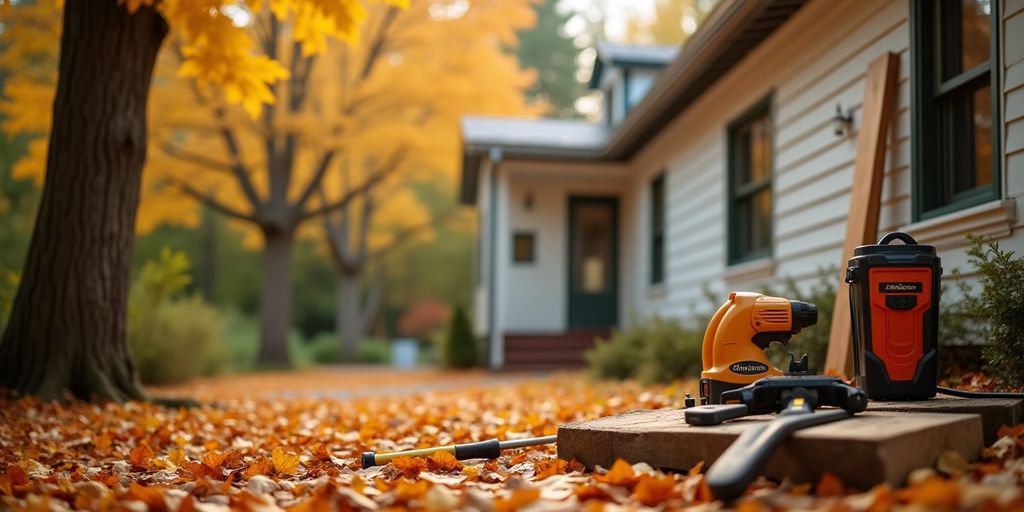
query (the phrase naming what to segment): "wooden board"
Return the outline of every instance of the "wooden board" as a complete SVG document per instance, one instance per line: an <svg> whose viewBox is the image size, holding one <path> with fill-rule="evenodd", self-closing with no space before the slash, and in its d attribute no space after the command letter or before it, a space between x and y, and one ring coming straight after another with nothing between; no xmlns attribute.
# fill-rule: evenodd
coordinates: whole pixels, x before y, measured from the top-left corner
<svg viewBox="0 0 1024 512"><path fill-rule="evenodd" d="M844 281L848 259L852 256L855 246L876 243L886 151L886 140L897 102L897 82L899 71L899 57L892 53L886 53L869 64L862 113L862 121L858 137L846 233L839 267L840 275L832 321L825 368L847 375L852 361L851 344L851 323L848 285Z"/></svg>
<svg viewBox="0 0 1024 512"><path fill-rule="evenodd" d="M1001 425L1012 426L1024 423L1024 399L980 398L962 398L939 394L934 399L922 401L899 401L885 402L875 401L869 402L869 411L905 412L922 412L976 414L981 416L984 441L986 447L998 440L997 433Z"/></svg>
<svg viewBox="0 0 1024 512"><path fill-rule="evenodd" d="M780 480L786 477L797 482L816 482L826 470L846 483L864 490L883 481L895 486L903 483L910 471L922 467L932 467L942 453L951 450L958 452L968 460L976 460L982 447L982 423L979 415L962 414L877 412L868 411L850 419L798 431L777 450L763 471L763 475ZM770 417L752 417L710 427L693 427L684 423L684 411L676 408L650 411L636 411L620 415L564 425L558 431L558 456L566 460L576 459L588 467L598 465L608 468L618 457L633 463L644 462L658 468L685 470L702 461L710 465L748 427Z"/></svg>

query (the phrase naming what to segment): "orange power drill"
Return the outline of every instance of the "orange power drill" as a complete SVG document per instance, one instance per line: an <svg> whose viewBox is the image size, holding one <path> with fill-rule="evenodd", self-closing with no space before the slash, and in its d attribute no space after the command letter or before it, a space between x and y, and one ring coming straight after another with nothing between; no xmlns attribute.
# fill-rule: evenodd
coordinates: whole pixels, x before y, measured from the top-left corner
<svg viewBox="0 0 1024 512"><path fill-rule="evenodd" d="M803 328L814 325L817 321L817 309L815 305L800 301L748 292L732 292L727 300L712 317L704 337L702 347L702 370L700 384L701 403L720 404L722 392L743 387L765 377L785 375L782 371L771 365L764 352L772 342L785 343Z"/></svg>

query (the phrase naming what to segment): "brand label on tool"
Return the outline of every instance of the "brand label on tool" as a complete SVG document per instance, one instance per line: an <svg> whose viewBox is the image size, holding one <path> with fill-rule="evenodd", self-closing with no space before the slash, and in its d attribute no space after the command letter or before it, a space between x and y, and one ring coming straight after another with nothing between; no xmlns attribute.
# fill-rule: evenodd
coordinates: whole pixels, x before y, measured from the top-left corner
<svg viewBox="0 0 1024 512"><path fill-rule="evenodd" d="M923 291L923 284L920 282L879 282L879 293L918 293Z"/></svg>
<svg viewBox="0 0 1024 512"><path fill-rule="evenodd" d="M741 362L733 363L729 369L735 373L746 375L753 375L767 372L769 368L767 364L756 361L739 361Z"/></svg>

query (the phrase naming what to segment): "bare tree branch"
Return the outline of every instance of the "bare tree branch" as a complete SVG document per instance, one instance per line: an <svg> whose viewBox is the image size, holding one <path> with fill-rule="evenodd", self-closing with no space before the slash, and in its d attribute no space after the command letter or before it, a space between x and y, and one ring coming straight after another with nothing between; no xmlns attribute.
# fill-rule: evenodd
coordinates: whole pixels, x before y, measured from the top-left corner
<svg viewBox="0 0 1024 512"><path fill-rule="evenodd" d="M200 202L228 216L241 220L257 223L257 218L251 214L247 214L241 211L229 206L218 200L213 196L202 192L192 186L186 182L173 178L166 178L185 193Z"/></svg>
<svg viewBox="0 0 1024 512"><path fill-rule="evenodd" d="M324 214L336 211L347 206L351 201L361 194L373 189L377 185L397 170L402 162L406 153L405 148L401 148L393 152L391 156L384 166L356 188L346 191L343 197L331 203L324 204L317 208L309 210L303 210L298 215L299 222Z"/></svg>
<svg viewBox="0 0 1024 512"><path fill-rule="evenodd" d="M230 164L216 160L200 154L191 152L166 141L160 147L165 153L174 158L207 168L211 168L223 171L232 171L232 166Z"/></svg>
<svg viewBox="0 0 1024 512"><path fill-rule="evenodd" d="M440 225L454 214L457 211L453 208L446 211L434 218L422 223L405 228L393 237L390 243L385 246L374 251L370 257L374 262L378 260L412 240L418 235L427 230Z"/></svg>
<svg viewBox="0 0 1024 512"><path fill-rule="evenodd" d="M326 174L335 155L336 150L332 149L327 151L322 155L320 160L317 165L315 173L301 193L295 204L295 208L299 210L303 209L308 201L319 188Z"/></svg>

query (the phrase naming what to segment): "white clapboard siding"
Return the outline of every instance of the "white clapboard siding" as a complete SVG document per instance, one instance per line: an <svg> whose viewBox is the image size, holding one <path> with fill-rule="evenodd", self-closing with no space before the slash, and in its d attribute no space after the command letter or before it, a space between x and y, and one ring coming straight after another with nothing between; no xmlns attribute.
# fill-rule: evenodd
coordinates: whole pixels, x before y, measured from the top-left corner
<svg viewBox="0 0 1024 512"><path fill-rule="evenodd" d="M1007 191L1007 196L1016 198L1016 217L1015 230L1024 227L1024 0L1006 0L1003 10L1004 22L1003 31L1003 68L1002 72L1004 83L1003 110L1003 120L1005 124L1004 143L1004 181ZM1024 241L1018 240L1014 247L1020 253L1024 254Z"/></svg>
<svg viewBox="0 0 1024 512"><path fill-rule="evenodd" d="M884 52L891 51L901 56L897 117L891 135L883 197L882 225L901 225L909 222L909 37L907 0L859 2L815 2L806 7L721 80L651 144L634 162L640 176L650 176L668 163L667 283L663 290L652 294L643 275L633 274L632 308L642 315L654 313L687 316L695 308L706 311L710 306L703 293L706 286L719 295L736 287L754 289L764 284L780 285L789 277L802 286L812 286L823 269L838 266L845 226L856 145L856 131L849 137L835 137L830 122L837 102L853 112L858 128L867 65ZM774 271L745 283L729 281L726 259L726 139L727 127L734 118L767 94L771 94L775 149L774 202ZM639 244L637 260L646 261L647 246ZM633 189L635 195L647 181L641 179ZM634 224L646 229L646 221Z"/></svg>

